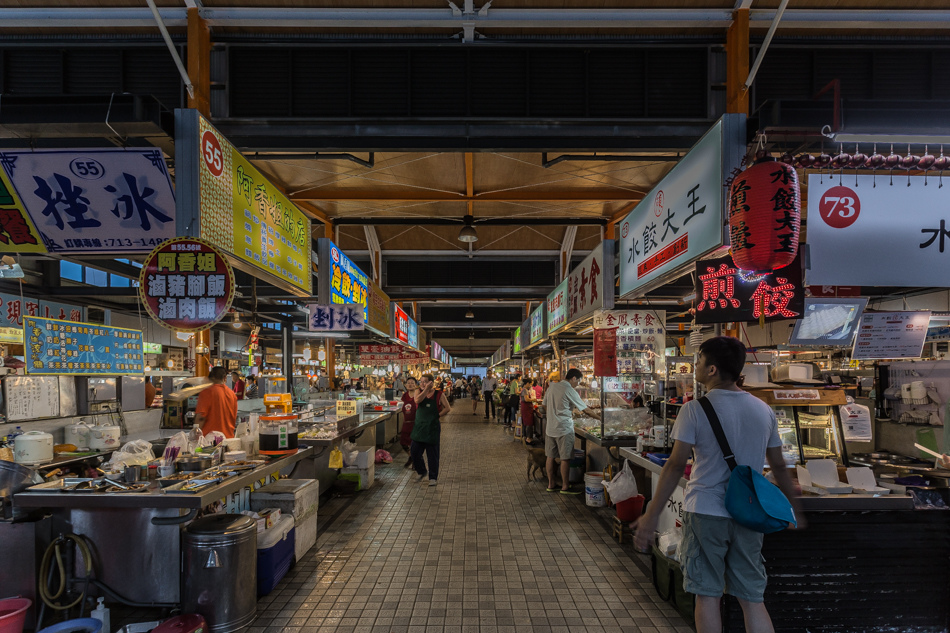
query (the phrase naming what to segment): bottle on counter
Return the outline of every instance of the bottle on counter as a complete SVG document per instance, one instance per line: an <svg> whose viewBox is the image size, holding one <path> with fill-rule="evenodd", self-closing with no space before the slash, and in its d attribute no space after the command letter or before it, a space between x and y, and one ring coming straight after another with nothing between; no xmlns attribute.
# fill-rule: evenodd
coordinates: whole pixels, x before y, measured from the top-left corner
<svg viewBox="0 0 950 633"><path fill-rule="evenodd" d="M97 606L90 614L91 617L102 622L102 630L107 631L111 631L110 612L109 608L104 606L104 598L100 597L99 596Z"/></svg>

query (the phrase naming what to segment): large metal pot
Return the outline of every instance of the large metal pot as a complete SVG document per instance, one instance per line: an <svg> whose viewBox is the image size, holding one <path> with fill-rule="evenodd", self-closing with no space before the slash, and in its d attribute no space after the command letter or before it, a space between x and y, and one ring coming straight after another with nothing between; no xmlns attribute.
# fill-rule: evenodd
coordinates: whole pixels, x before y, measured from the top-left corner
<svg viewBox="0 0 950 633"><path fill-rule="evenodd" d="M212 456L186 455L181 457L176 460L176 469L180 472L200 472L212 467Z"/></svg>
<svg viewBox="0 0 950 633"><path fill-rule="evenodd" d="M30 486L36 484L43 483L43 478L33 469L16 463L0 460L0 503L2 507L3 518L16 518L26 512L21 512L12 506L13 495L24 490Z"/></svg>

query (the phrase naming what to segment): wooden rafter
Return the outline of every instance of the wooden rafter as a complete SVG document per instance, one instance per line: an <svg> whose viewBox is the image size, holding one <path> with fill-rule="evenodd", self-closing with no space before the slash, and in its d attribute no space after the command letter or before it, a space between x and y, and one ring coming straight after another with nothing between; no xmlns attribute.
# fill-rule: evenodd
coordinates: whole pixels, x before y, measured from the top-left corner
<svg viewBox="0 0 950 633"><path fill-rule="evenodd" d="M622 189L585 188L570 190L541 190L537 191L521 190L485 193L471 196L464 194L458 194L428 191L398 190L389 192L376 189L366 189L358 188L333 190L326 188L318 188L298 192L289 196L292 201L351 201L366 202L381 201L404 202L478 202L482 201L503 202L579 202L583 201L636 202L643 198L643 194Z"/></svg>

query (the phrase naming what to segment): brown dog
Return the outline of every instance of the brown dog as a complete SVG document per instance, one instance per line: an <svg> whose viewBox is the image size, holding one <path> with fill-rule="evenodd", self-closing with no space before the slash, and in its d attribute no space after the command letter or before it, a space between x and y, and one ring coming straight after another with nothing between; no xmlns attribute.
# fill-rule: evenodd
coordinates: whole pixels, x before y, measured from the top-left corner
<svg viewBox="0 0 950 633"><path fill-rule="evenodd" d="M525 438L522 438L522 442L527 452L527 468L526 475L529 482L539 474L541 478L546 478L546 458L544 447L533 447L527 445ZM556 479L559 483L560 478L559 473L559 469L555 469ZM559 462L559 460L554 461Z"/></svg>

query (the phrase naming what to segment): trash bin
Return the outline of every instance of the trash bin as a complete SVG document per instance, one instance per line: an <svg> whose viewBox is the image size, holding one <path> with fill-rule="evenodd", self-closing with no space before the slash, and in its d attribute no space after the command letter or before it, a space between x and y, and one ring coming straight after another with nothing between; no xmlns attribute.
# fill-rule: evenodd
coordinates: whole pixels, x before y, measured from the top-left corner
<svg viewBox="0 0 950 633"><path fill-rule="evenodd" d="M182 566L181 589L182 609L183 613L196 613L204 617L212 633L230 633L250 624L256 614L257 592L257 523L248 517L235 514L217 514L196 520L184 531L182 539Z"/></svg>

